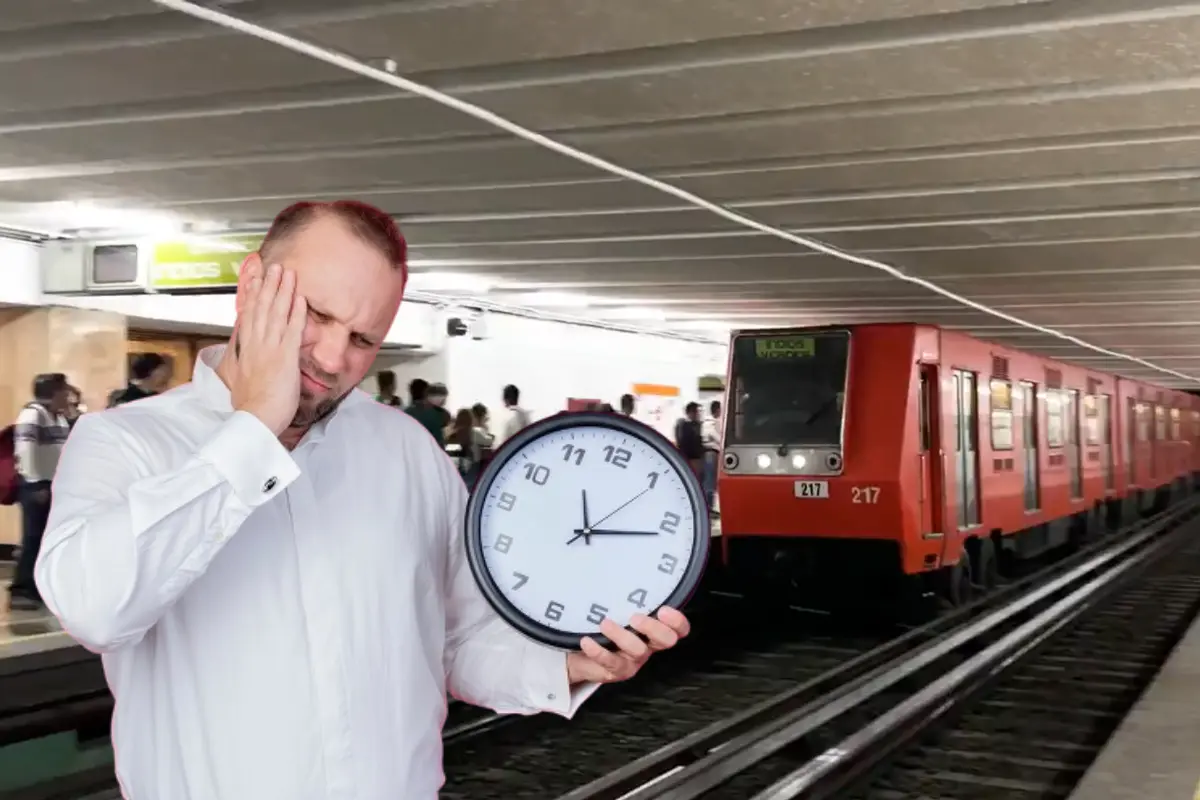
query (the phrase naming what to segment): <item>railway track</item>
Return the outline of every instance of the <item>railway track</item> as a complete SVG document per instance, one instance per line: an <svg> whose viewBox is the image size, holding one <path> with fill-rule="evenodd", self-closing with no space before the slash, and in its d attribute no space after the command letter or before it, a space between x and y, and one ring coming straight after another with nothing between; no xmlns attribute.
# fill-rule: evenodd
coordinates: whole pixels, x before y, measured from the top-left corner
<svg viewBox="0 0 1200 800"><path fill-rule="evenodd" d="M615 781L621 772L565 795L569 800L731 798L762 800L899 800L906 798L977 800L1066 797L1200 608L1200 544L1188 540L1200 527L1194 501L1159 516L1148 525L1079 554L1016 595L988 603L983 613L797 709L779 705L757 717L754 726L709 732L672 760L655 753L624 769L625 777L645 781L638 787Z"/></svg>
<svg viewBox="0 0 1200 800"><path fill-rule="evenodd" d="M649 751L661 747L852 660L897 635L894 629L838 633L826 618L798 613L765 627L747 619L740 604L732 603L696 619L695 633L677 651L654 658L634 683L602 689L571 722L544 714L528 720L529 724L514 725L445 752L447 781L440 795L443 800L479 800L493 798L544 800L598 778Z"/></svg>
<svg viewBox="0 0 1200 800"><path fill-rule="evenodd" d="M807 785L797 794L781 793L771 783L827 762L840 741L935 679L968 661L985 644L967 632L983 626L998 636L1022 624L1085 577L1163 540L1161 533L1196 513L1196 505L1180 507L1007 586L977 602L903 634L894 627L847 631L835 620L801 613L756 624L740 603L711 603L697 618L696 634L676 651L654 659L635 683L604 689L570 722L553 717L498 717L485 710L453 703L444 732L447 783L440 796L450 800L496 797L577 800L644 800L651 797L750 797L770 788L761 798L809 797ZM926 775L925 766L903 767L897 760L891 783L862 789L861 800L896 800L905 796L913 774ZM48 795L44 798L108 798L93 791ZM879 689L880 681L906 663L908 671ZM1000 626L989 623L997 614L1005 618ZM969 751L946 749L958 759ZM810 796L849 798L842 793ZM964 741L982 733L966 731ZM927 662L912 666L921 653ZM1127 547L1118 553L1112 541ZM942 772L933 764L927 773Z"/></svg>

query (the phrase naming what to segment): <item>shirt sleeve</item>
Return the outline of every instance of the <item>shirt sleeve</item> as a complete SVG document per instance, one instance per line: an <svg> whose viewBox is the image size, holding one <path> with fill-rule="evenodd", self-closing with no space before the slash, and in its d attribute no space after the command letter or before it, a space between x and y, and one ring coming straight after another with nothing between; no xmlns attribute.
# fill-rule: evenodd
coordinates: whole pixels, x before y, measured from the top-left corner
<svg viewBox="0 0 1200 800"><path fill-rule="evenodd" d="M599 684L581 684L572 688L568 683L565 653L533 642L506 624L492 609L478 589L466 558L463 525L467 495L461 480L448 469L443 470L447 491L449 528L445 533L448 548L447 573L445 669L448 689L453 696L472 704L490 708L499 713L530 714L547 711L569 718L597 688Z"/></svg>
<svg viewBox="0 0 1200 800"><path fill-rule="evenodd" d="M137 643L206 568L255 508L281 493L300 474L297 465L270 430L251 414L236 411L196 453L177 467L149 475L137 453L147 445L105 413L82 417L65 446L53 486L52 509L35 571L36 583L45 602L71 636L92 651L104 652Z"/></svg>
<svg viewBox="0 0 1200 800"><path fill-rule="evenodd" d="M37 463L36 459L41 421L38 410L34 407L29 406L22 409L14 423L14 453L16 461L16 469L19 476L27 481L36 481L42 479L37 473Z"/></svg>

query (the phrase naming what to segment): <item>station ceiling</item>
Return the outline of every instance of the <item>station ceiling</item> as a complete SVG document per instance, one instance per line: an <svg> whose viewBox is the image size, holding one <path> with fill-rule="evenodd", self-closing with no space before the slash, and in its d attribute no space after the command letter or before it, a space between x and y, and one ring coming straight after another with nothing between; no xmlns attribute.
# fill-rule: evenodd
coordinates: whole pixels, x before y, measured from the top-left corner
<svg viewBox="0 0 1200 800"><path fill-rule="evenodd" d="M233 0L208 5L381 67L507 117L518 124L766 223L888 265L976 303L1190 377L1200 370L1200 3L1126 0L702 0ZM678 329L904 320L935 323L1095 367L1181 386L1200 383L1107 355L989 314L913 282L746 227L674 197L533 144L453 109L287 49L141 0L0 0L0 208L19 217L68 199L158 209L252 229L293 199L359 197L398 215L420 270L477 275L504 284L583 293L625 310L643 303L665 310Z"/></svg>

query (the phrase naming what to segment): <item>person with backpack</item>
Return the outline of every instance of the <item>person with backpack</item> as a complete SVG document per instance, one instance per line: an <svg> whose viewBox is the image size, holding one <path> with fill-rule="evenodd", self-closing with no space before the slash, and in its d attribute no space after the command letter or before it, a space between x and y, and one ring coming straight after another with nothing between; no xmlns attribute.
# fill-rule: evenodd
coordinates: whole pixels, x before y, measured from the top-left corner
<svg viewBox="0 0 1200 800"><path fill-rule="evenodd" d="M70 397L71 387L63 373L38 374L33 383L33 400L22 409L14 424L0 433L0 503L9 504L20 503L23 521L21 547L9 592L9 605L12 610L38 610L43 605L34 579L34 569L49 516L51 501L51 485L70 426L65 415ZM5 443L11 443L11 450L6 450Z"/></svg>

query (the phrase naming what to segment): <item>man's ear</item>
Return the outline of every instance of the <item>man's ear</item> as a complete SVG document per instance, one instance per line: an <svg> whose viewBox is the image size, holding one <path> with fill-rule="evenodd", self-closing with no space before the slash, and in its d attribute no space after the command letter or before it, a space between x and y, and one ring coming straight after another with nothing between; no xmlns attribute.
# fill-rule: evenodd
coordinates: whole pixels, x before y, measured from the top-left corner
<svg viewBox="0 0 1200 800"><path fill-rule="evenodd" d="M236 296L236 310L239 315L242 310L248 286L250 267L254 265L261 265L262 261L260 254L257 251L247 256L240 267Z"/></svg>

